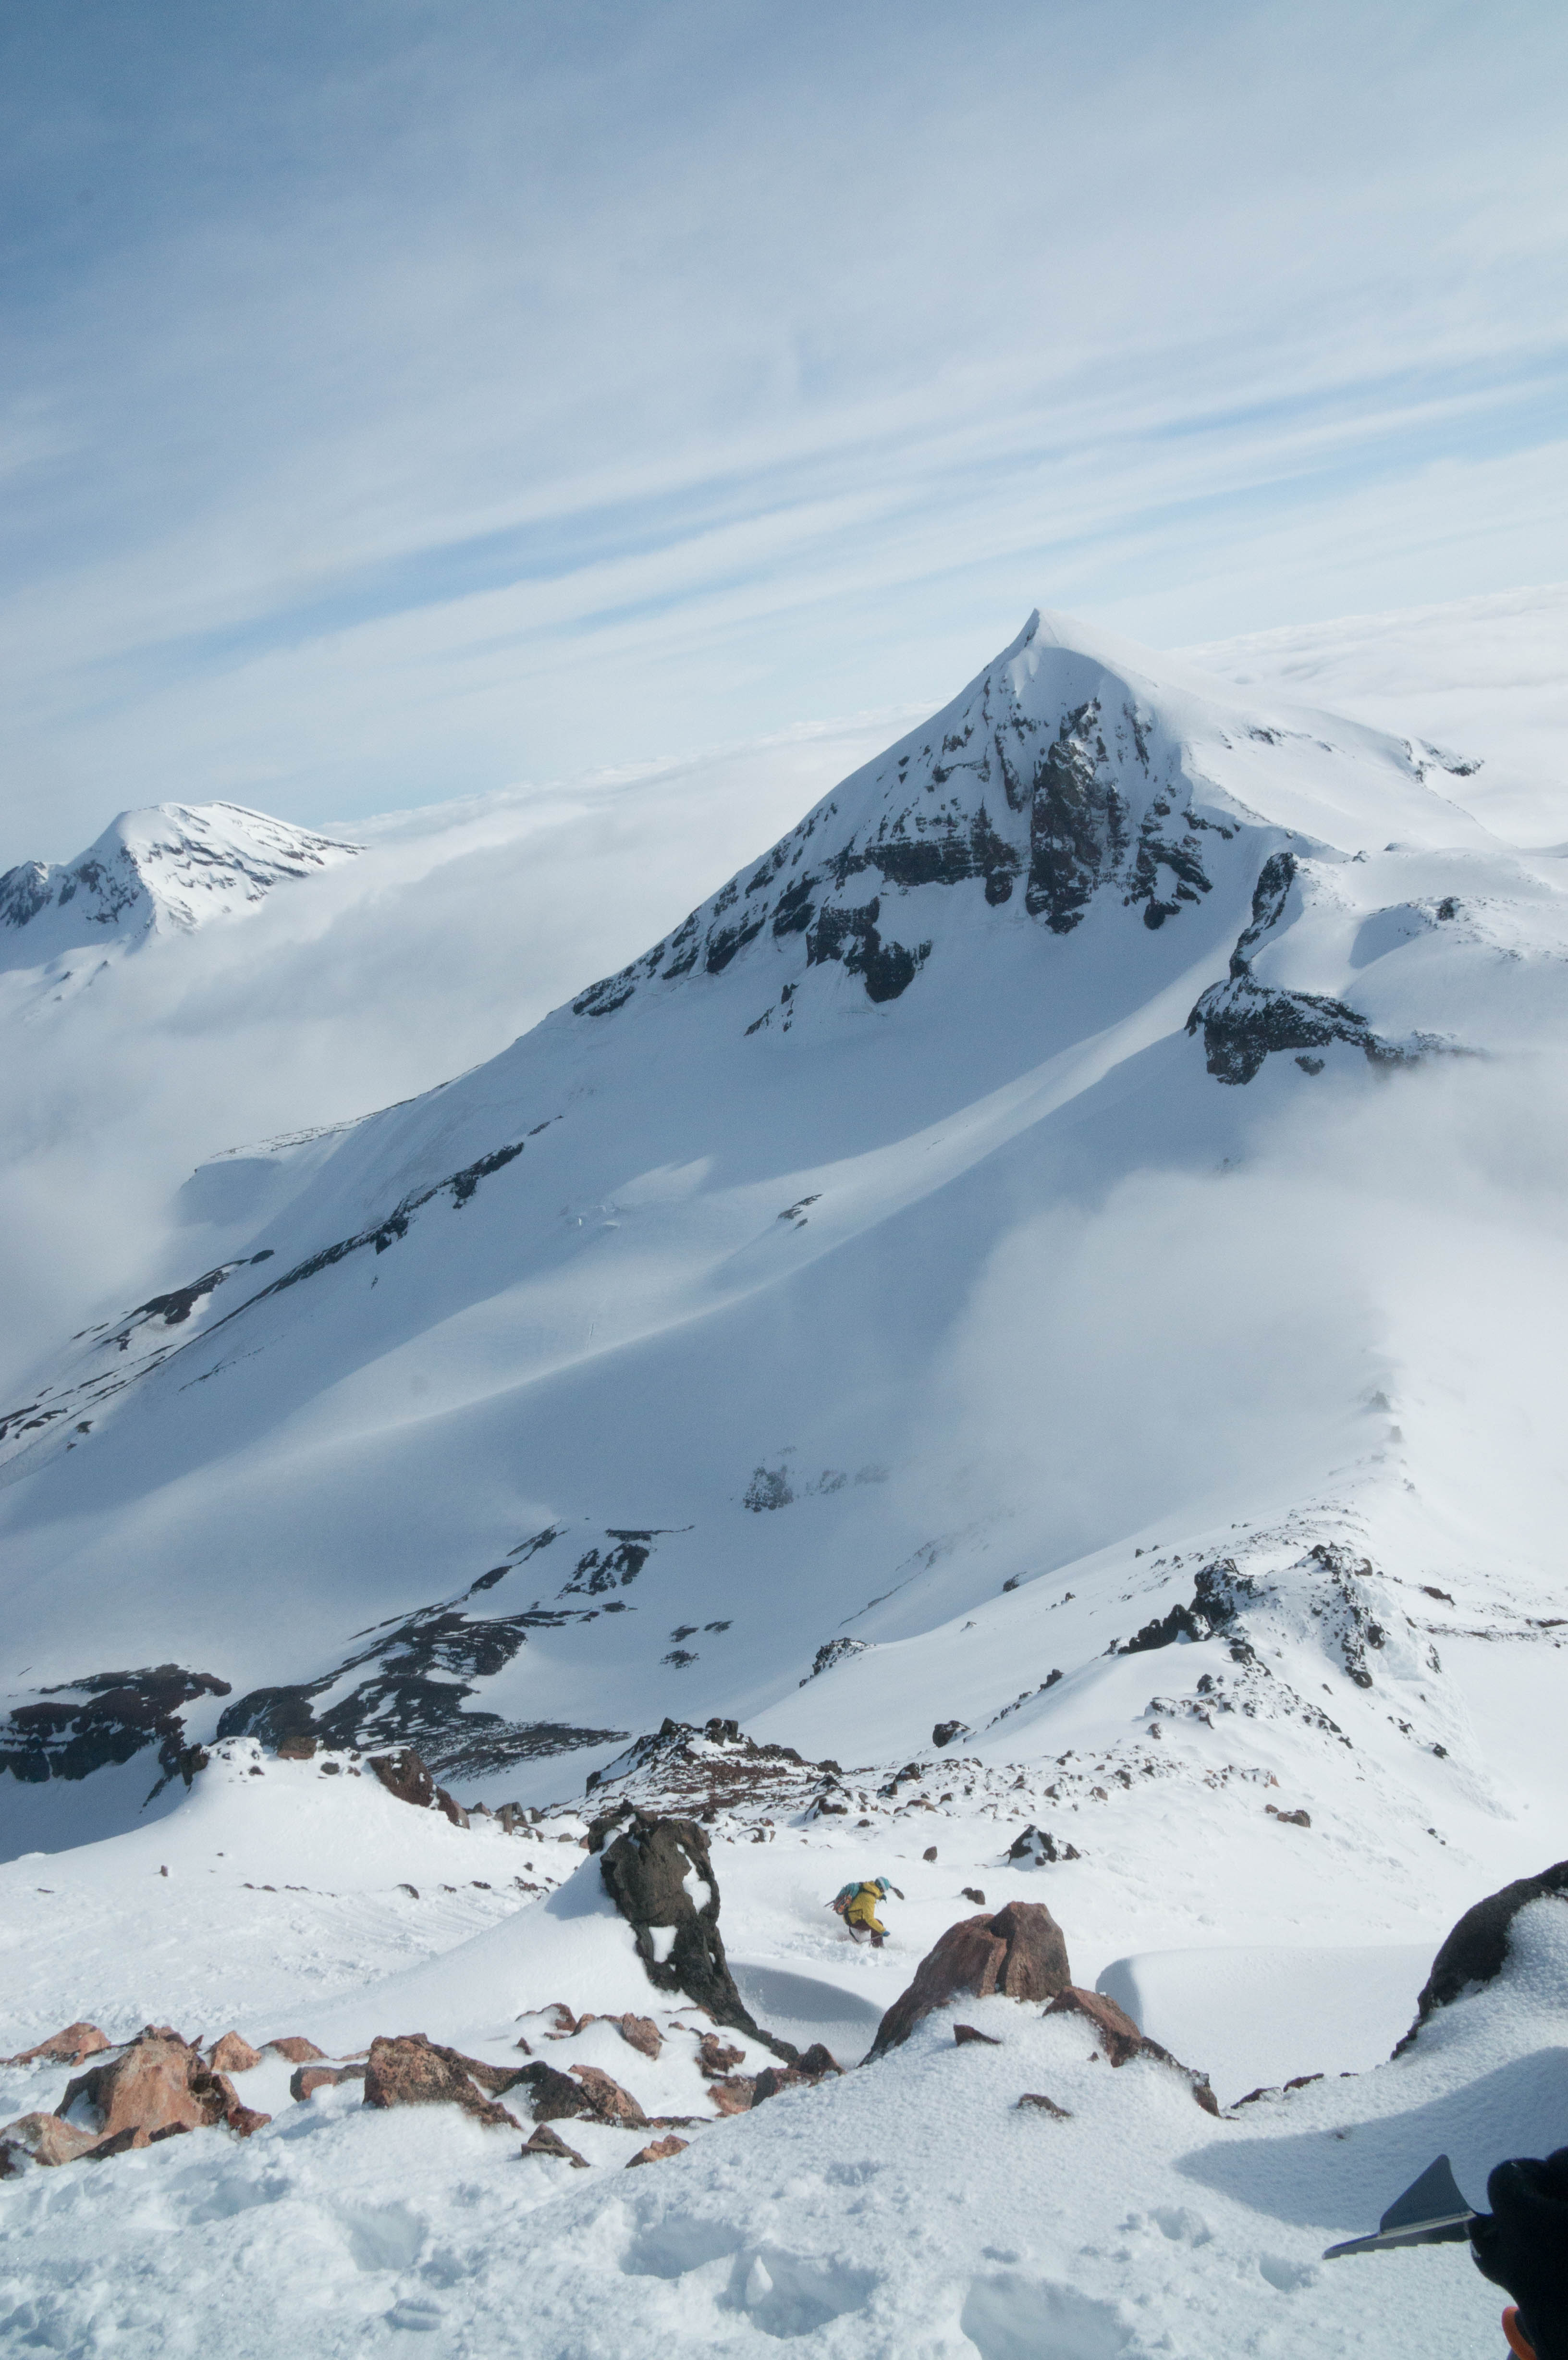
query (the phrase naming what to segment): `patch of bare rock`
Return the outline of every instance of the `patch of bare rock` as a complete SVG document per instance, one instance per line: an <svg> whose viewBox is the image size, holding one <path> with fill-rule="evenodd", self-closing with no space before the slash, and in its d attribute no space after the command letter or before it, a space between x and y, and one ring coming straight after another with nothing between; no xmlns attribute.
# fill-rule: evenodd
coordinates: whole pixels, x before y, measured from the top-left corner
<svg viewBox="0 0 1568 2360"><path fill-rule="evenodd" d="M71 2079L55 2112L27 2115L0 2131L0 2178L32 2165L49 2167L87 2157L99 2159L189 2132L223 2125L239 2136L249 2136L272 2118L243 2104L227 2073L169 2027L149 2027L118 2049L76 2044L81 2054L103 2059ZM54 2043L44 2043L38 2061L45 2061Z"/></svg>

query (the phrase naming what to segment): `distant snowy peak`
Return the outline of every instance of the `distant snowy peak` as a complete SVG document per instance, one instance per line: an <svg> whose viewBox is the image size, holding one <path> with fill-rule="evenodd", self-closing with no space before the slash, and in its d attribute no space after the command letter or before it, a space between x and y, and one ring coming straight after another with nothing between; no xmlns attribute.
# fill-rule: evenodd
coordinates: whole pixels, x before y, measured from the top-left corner
<svg viewBox="0 0 1568 2360"><path fill-rule="evenodd" d="M857 977L873 1003L898 999L940 949L952 902L1064 937L1101 904L1155 932L1210 897L1227 866L1254 876L1271 847L1290 841L1350 857L1396 837L1408 846L1484 845L1487 832L1428 781L1462 765L1426 748L1341 719L1285 706L1256 707L1230 688L1060 617L1035 612L1017 639L947 707L844 782L749 871L736 876L643 957L577 997L575 1015L608 1016L648 986L722 974L756 944L788 965L778 1003L757 1021L789 1029L795 995L813 967ZM926 887L971 889L932 900Z"/></svg>
<svg viewBox="0 0 1568 2360"><path fill-rule="evenodd" d="M23 863L0 876L0 967L36 967L73 951L137 941L152 933L189 930L257 905L281 882L302 879L354 857L361 847L314 834L240 806L220 802L198 806L165 804L121 814L87 851L67 864Z"/></svg>

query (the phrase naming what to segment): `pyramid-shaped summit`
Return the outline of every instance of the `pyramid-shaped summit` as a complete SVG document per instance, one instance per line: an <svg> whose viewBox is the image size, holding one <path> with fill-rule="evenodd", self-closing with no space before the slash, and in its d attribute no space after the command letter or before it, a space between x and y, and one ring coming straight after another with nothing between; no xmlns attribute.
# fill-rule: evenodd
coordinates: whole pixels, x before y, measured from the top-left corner
<svg viewBox="0 0 1568 2360"><path fill-rule="evenodd" d="M1216 682L1188 679L1168 661L1036 609L1017 639L942 711L838 786L757 864L732 880L646 955L573 1000L574 1014L608 1017L653 987L734 971L770 995L754 1024L789 1029L813 969L841 970L876 1004L898 1000L939 954L944 934L978 909L1005 912L1004 923L1065 938L1100 904L1153 933L1204 902L1238 860L1256 878L1262 860L1254 830L1274 819L1350 852L1394 825L1431 836L1435 799L1424 786L1423 749L1335 721L1333 738L1235 708ZM1447 832L1475 837L1475 823L1449 808Z"/></svg>

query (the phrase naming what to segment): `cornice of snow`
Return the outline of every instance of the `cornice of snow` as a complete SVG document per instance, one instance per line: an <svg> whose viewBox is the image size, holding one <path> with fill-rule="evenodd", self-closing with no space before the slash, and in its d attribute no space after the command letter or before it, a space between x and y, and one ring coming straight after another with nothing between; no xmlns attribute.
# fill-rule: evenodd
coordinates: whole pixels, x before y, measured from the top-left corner
<svg viewBox="0 0 1568 2360"><path fill-rule="evenodd" d="M278 884L307 877L355 856L360 847L313 833L235 804L221 802L196 806L170 803L122 813L85 852L65 864L22 863L0 876L0 968L36 967L74 951L138 944L153 934L187 931L258 905Z"/></svg>

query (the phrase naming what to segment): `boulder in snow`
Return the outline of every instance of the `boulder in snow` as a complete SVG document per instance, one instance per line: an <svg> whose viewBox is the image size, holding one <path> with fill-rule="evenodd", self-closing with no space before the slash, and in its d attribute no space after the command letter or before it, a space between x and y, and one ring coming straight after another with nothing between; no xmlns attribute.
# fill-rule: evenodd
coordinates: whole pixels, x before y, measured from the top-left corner
<svg viewBox="0 0 1568 2360"><path fill-rule="evenodd" d="M522 2127L509 2111L484 2094L476 2084L475 2061L416 2034L373 2040L365 2070L365 2104L382 2109L403 2104L454 2103L478 2121L491 2126ZM485 2076L497 2076L498 2069L479 2066ZM502 2087L522 2076L503 2076Z"/></svg>
<svg viewBox="0 0 1568 2360"><path fill-rule="evenodd" d="M763 2034L745 2006L729 1969L718 1925L720 1898L706 1834L694 1820L654 1817L636 1809L624 1829L601 1853L601 1874L606 1890L634 1931L638 1952L649 1979L660 1989L680 1991L704 2006L716 2024L734 2026L792 2060L793 2049Z"/></svg>
<svg viewBox="0 0 1568 2360"><path fill-rule="evenodd" d="M207 2061L211 2070L226 2073L242 2072L253 2070L262 2062L260 2054L235 2031L231 2030L217 2040L207 2052Z"/></svg>
<svg viewBox="0 0 1568 2360"><path fill-rule="evenodd" d="M652 2060L657 2060L662 2049L662 2038L653 2019L627 2012L614 2019L624 2040L641 2054Z"/></svg>
<svg viewBox="0 0 1568 2360"><path fill-rule="evenodd" d="M319 2088L334 2086L346 2080L365 2081L367 2069L363 2065L340 2067L321 2064L297 2066L290 2079L289 2089L291 2098L298 2103L309 2100Z"/></svg>
<svg viewBox="0 0 1568 2360"><path fill-rule="evenodd" d="M299 2036L287 2036L267 2041L264 2046L294 2066L323 2060L324 2052L310 2040Z"/></svg>
<svg viewBox="0 0 1568 2360"><path fill-rule="evenodd" d="M645 2165L670 2158L687 2149L689 2142L672 2134L650 2142L630 2158L626 2169Z"/></svg>
<svg viewBox="0 0 1568 2360"><path fill-rule="evenodd" d="M0 2179L19 2175L30 2165L46 2168L58 2167L91 2152L97 2143L97 2135L67 2123L55 2114L31 2113L0 2129Z"/></svg>
<svg viewBox="0 0 1568 2360"><path fill-rule="evenodd" d="M192 2088L193 2069L201 2070L204 2082L212 2079L201 2069L200 2056L176 2035L149 2028L109 2062L93 2067L69 2081L59 2112L68 2118L75 2108L99 2139L110 2139L125 2131L139 2129L150 2136L158 2131L203 2128L222 2115L222 2107L210 2108Z"/></svg>
<svg viewBox="0 0 1568 2360"><path fill-rule="evenodd" d="M75 2065L110 2047L107 2038L98 2027L84 2021L78 2021L70 2025L34 2047L2 2061L13 2066L39 2062Z"/></svg>
<svg viewBox="0 0 1568 2360"><path fill-rule="evenodd" d="M592 2110L598 2120L612 2124L629 2126L646 2126L648 2118L637 2100L600 2068L575 2062L570 2069L571 2076L578 2081L590 2101Z"/></svg>
<svg viewBox="0 0 1568 2360"><path fill-rule="evenodd" d="M1501 1971L1508 1954L1510 1927L1519 1910L1540 1898L1557 1896L1568 1902L1568 1862L1563 1860L1535 1875L1517 1880L1475 1904L1460 1918L1437 1951L1430 1975L1418 1998L1416 2020L1396 2047L1395 2056L1406 2051L1435 2008L1447 2005L1471 1987L1491 1983Z"/></svg>
<svg viewBox="0 0 1568 2360"><path fill-rule="evenodd" d="M924 2016L962 1995L982 1997L996 1993L1025 2002L1045 2000L1071 1986L1071 1972L1062 1932L1044 1905L1015 1902L991 1916L975 1916L950 1927L917 1969L913 1982L884 2015L869 2053L873 2058L903 2042Z"/></svg>
<svg viewBox="0 0 1568 2360"><path fill-rule="evenodd" d="M521 2152L522 2156L567 2161L573 2169L589 2169L586 2159L568 2144L547 2124L541 2124L524 2144ZM648 2160L646 2149L642 2156L633 2160Z"/></svg>

